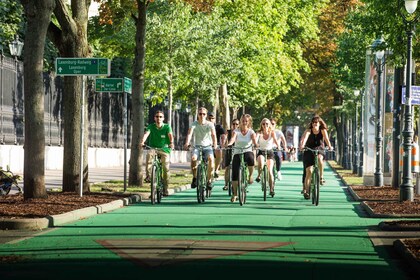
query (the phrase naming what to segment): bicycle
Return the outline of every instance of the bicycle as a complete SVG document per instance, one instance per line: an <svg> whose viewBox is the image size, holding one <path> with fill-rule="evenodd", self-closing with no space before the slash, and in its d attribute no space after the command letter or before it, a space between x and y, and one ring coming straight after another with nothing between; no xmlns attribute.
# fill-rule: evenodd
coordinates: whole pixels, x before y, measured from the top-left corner
<svg viewBox="0 0 420 280"><path fill-rule="evenodd" d="M22 193L22 190L17 181L20 180L21 176L13 174L13 172L9 170L9 166L7 166L7 170L2 169L2 167L0 167L0 196L8 195L10 192L12 187L15 186L18 190L19 193Z"/></svg>
<svg viewBox="0 0 420 280"><path fill-rule="evenodd" d="M248 184L249 171L244 159L244 154L243 152L239 154L240 156L240 164L238 178L238 185L237 192L240 205L243 206L246 202L246 196ZM237 147L233 147L234 149L243 151L250 148L252 146L248 146L248 147L241 148Z"/></svg>
<svg viewBox="0 0 420 280"><path fill-rule="evenodd" d="M229 179L225 182L228 189L228 195L229 197L232 196L232 167L233 155L234 154L230 153L230 157L228 171L227 169ZM228 151L228 150L232 151L233 147L229 146L231 147L223 148L222 148L223 150Z"/></svg>
<svg viewBox="0 0 420 280"><path fill-rule="evenodd" d="M158 151L162 151L162 149L152 147L145 145L145 147L152 151L153 151L153 157L151 171L151 194L150 198L151 200L151 204L160 203L162 199L164 190L163 185L163 170L162 166L161 157L159 153L158 155Z"/></svg>
<svg viewBox="0 0 420 280"><path fill-rule="evenodd" d="M263 193L263 200L266 201L267 195L267 186L269 183L269 173L267 163L267 158L268 150L260 150L265 158L263 167L262 168L260 175L261 186ZM274 166L275 168L275 165ZM273 195L272 196L273 198Z"/></svg>
<svg viewBox="0 0 420 280"><path fill-rule="evenodd" d="M210 147L210 145L208 146L193 146L195 147L193 148L198 150L198 156L197 160L199 163L197 166L197 198L198 203L204 203L206 198L209 198L211 195L211 189L207 189L207 172L208 170L207 165L207 161L205 158L203 161L203 150L209 147Z"/></svg>
<svg viewBox="0 0 420 280"><path fill-rule="evenodd" d="M311 151L314 155L314 162L310 187L309 196L312 197L312 204L318 207L319 201L320 179L319 162L318 156L320 150L314 149L308 148L310 147L306 147L302 150L305 151Z"/></svg>

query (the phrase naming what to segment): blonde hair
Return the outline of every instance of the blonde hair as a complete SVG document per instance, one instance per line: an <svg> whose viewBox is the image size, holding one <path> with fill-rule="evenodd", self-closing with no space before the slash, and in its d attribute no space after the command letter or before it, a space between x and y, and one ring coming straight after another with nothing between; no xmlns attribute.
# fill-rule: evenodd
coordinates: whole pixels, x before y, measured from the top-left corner
<svg viewBox="0 0 420 280"><path fill-rule="evenodd" d="M241 116L239 125L240 129L243 129L244 128L242 122L242 120L246 118L248 121L247 127L245 128L251 129L252 127L252 119L251 115L247 114L245 114Z"/></svg>
<svg viewBox="0 0 420 280"><path fill-rule="evenodd" d="M263 132L263 123L267 122L269 124L268 127L268 132L270 133L272 130L271 121L267 118L263 118L261 122L260 121L260 125L259 132Z"/></svg>

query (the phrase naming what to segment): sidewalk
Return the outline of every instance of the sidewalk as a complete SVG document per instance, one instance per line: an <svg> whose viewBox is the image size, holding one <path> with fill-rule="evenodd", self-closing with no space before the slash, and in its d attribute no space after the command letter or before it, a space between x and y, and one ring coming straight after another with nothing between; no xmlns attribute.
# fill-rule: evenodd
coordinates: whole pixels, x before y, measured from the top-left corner
<svg viewBox="0 0 420 280"><path fill-rule="evenodd" d="M308 200L303 200L300 190L301 163L285 163L283 167L283 180L276 183L276 196L263 201L260 186L255 183L250 186L246 205L230 202L226 192L222 190L223 181L216 181L212 197L202 204L197 203L195 190L189 190L166 197L160 205L152 205L146 202L132 205L86 219L70 222L27 239L0 245L0 257L11 258L11 262L0 263L0 274L7 279L26 279L31 275L31 279L72 279L76 277L90 277L96 279L113 279L122 275L126 278L139 277L161 279L182 275L183 279L215 279L235 276L244 279L254 279L263 275L280 275L285 279L394 279L411 279L405 272L409 269L401 258L387 251L382 233L372 243L368 232L376 229L382 218L368 218L361 208L347 196L345 187L337 176L327 167L325 174L327 184L321 188L320 205L316 207ZM394 231L392 238L399 238Z"/></svg>

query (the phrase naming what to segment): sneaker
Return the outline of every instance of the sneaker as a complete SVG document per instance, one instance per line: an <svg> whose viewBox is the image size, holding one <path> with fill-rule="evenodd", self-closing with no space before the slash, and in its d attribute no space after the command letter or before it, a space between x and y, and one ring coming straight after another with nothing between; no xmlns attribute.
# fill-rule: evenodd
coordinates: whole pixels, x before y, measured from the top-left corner
<svg viewBox="0 0 420 280"><path fill-rule="evenodd" d="M219 178L219 175L216 171L214 174L214 178Z"/></svg>
<svg viewBox="0 0 420 280"><path fill-rule="evenodd" d="M326 182L324 178L321 178L320 183L322 185L324 185Z"/></svg>
<svg viewBox="0 0 420 280"><path fill-rule="evenodd" d="M225 190L228 190L228 186L224 186L223 189L223 190L227 191Z"/></svg>
<svg viewBox="0 0 420 280"><path fill-rule="evenodd" d="M194 177L191 184L191 188L196 188L197 186L197 179L195 178Z"/></svg>
<svg viewBox="0 0 420 280"><path fill-rule="evenodd" d="M212 184L209 180L209 182L207 182L206 187L207 190L212 190Z"/></svg>
<svg viewBox="0 0 420 280"><path fill-rule="evenodd" d="M278 180L282 180L282 175L280 170L279 172L278 170L277 175Z"/></svg>

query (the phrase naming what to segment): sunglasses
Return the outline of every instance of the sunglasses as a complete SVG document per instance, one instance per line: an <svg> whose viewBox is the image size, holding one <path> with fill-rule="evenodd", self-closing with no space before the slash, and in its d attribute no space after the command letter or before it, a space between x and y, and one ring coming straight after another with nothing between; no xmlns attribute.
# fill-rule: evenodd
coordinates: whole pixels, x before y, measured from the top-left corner
<svg viewBox="0 0 420 280"><path fill-rule="evenodd" d="M270 123L263 123L263 125L267 125L266 126L270 125Z"/></svg>
<svg viewBox="0 0 420 280"><path fill-rule="evenodd" d="M273 124L273 126L277 124L275 123L271 123L272 126Z"/></svg>
<svg viewBox="0 0 420 280"><path fill-rule="evenodd" d="M155 116L155 118L163 118L165 116L158 115L160 116Z"/></svg>
<svg viewBox="0 0 420 280"><path fill-rule="evenodd" d="M198 113L198 115L202 115L203 116L207 114L205 113Z"/></svg>
<svg viewBox="0 0 420 280"><path fill-rule="evenodd" d="M232 125L239 125L239 123L232 123Z"/></svg>

